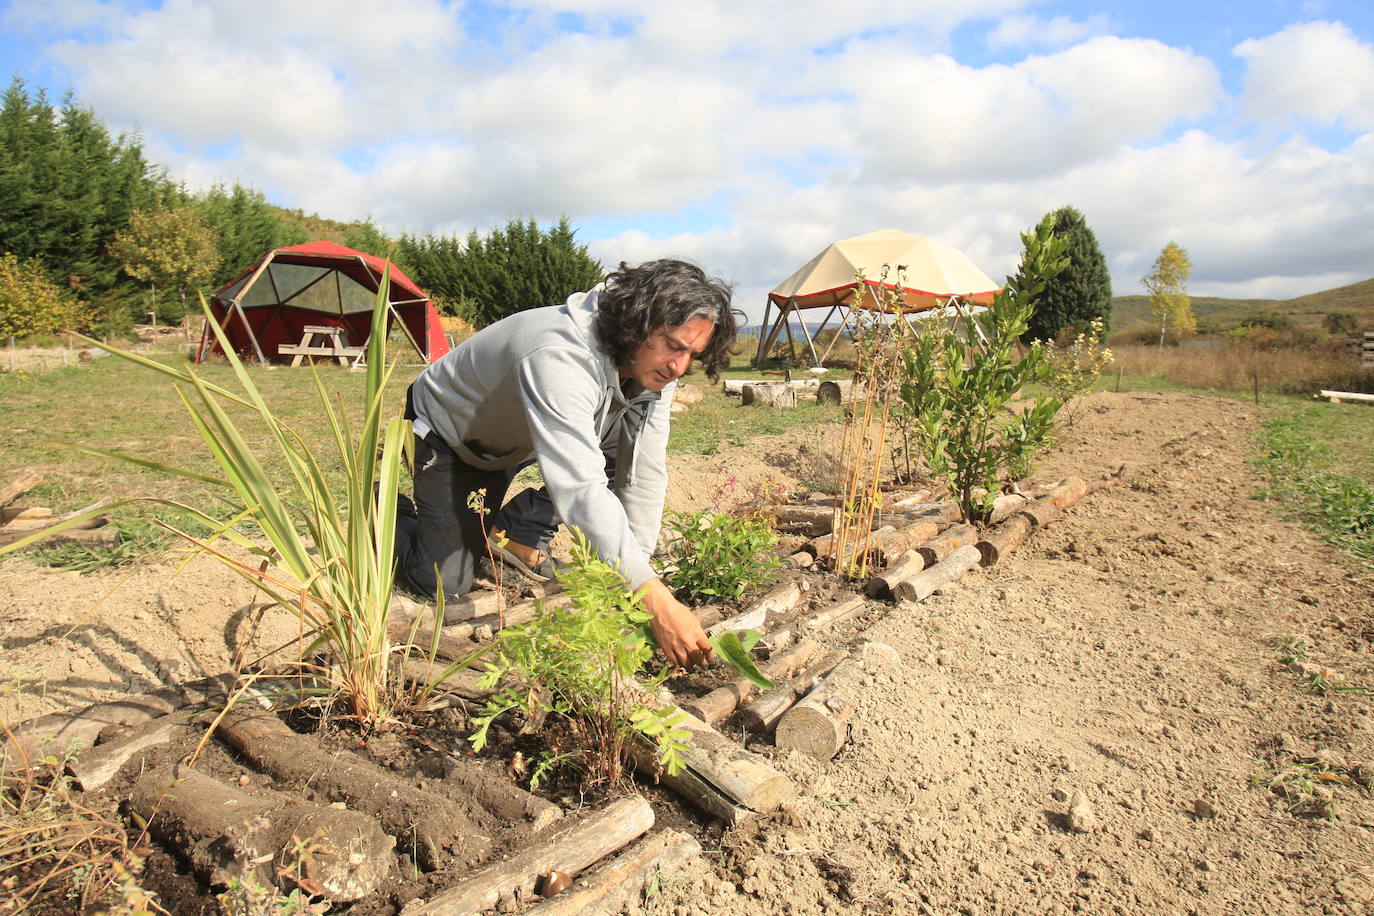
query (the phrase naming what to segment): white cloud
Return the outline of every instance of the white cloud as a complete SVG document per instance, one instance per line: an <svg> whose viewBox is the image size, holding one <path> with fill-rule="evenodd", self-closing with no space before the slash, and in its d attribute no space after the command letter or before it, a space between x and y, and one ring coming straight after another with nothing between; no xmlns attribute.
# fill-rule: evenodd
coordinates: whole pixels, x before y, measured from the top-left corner
<svg viewBox="0 0 1374 916"><path fill-rule="evenodd" d="M1064 16L1056 16L1048 18L1032 15L1011 15L1000 18L989 32L987 38L988 46L995 50L1029 47L1063 47L1096 35L1108 34L1109 20L1105 14L1096 14L1085 20L1077 20Z"/></svg>
<svg viewBox="0 0 1374 916"><path fill-rule="evenodd" d="M1293 119L1303 122L1327 125L1342 122L1351 129L1374 130L1374 45L1360 39L1345 25L1334 22L1316 22L1291 26L1267 38L1246 40L1234 48L1234 53L1248 62L1241 101L1244 114L1259 119Z"/></svg>

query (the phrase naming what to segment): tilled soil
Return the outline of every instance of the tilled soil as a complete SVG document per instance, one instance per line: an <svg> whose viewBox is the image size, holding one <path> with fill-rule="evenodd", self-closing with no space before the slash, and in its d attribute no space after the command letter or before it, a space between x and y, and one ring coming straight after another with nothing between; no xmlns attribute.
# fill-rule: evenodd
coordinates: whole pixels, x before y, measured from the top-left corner
<svg viewBox="0 0 1374 916"><path fill-rule="evenodd" d="M1133 912L1206 913L1365 912L1374 906L1374 802L1362 786L1374 771L1374 698L1334 687L1374 684L1374 576L1252 497L1258 479L1245 461L1262 409L1232 400L1173 394L1099 394L1038 477L1100 477L1124 465L1124 484L1092 494L994 569L978 571L921 604L896 605L853 639L889 645L896 653L870 652L851 743L829 764L774 752L773 758L805 791L787 810L728 832L700 830L707 854L681 876L664 882L638 912L696 914ZM223 669L235 648L268 649L291 635L291 622L271 612L254 634L254 597L233 574L199 561L175 580L167 567L145 567L97 605L124 573L79 577L12 560L0 565L0 670L11 683L0 714L9 722L108 696ZM699 459L674 456L672 505L698 509L728 488L740 497L774 482L789 486L817 463L817 437L808 431ZM1287 666L1276 643L1307 646Z"/></svg>

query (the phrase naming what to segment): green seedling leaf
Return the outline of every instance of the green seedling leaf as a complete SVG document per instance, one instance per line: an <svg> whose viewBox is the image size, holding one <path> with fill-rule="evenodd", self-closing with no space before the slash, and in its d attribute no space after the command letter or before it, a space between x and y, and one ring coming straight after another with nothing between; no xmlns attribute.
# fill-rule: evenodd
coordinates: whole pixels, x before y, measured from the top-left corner
<svg viewBox="0 0 1374 916"><path fill-rule="evenodd" d="M736 631L729 631L712 638L710 642L720 656L753 684L761 689L772 689L774 683L760 672L742 641L740 633ZM743 631L747 640L751 633L750 647L757 643L760 633L752 631Z"/></svg>

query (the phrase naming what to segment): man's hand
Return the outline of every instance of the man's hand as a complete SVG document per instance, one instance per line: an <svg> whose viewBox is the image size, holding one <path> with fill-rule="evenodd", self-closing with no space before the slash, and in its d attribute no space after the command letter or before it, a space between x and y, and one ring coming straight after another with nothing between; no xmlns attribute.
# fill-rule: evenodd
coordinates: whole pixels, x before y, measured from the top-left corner
<svg viewBox="0 0 1374 916"><path fill-rule="evenodd" d="M651 624L656 642L670 662L683 667L704 664L712 657L713 650L697 618L685 605L678 601L667 586L658 578L647 581L640 591L645 610L652 615Z"/></svg>

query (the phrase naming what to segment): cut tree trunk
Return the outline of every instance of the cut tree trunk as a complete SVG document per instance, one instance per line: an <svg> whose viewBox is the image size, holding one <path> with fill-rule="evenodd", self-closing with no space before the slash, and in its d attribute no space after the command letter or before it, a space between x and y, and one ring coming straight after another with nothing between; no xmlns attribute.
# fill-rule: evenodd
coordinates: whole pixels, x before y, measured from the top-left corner
<svg viewBox="0 0 1374 916"><path fill-rule="evenodd" d="M779 530L788 533L802 534L808 537L814 537L831 532L835 511L833 507L819 506L784 506L779 509L776 523Z"/></svg>
<svg viewBox="0 0 1374 916"><path fill-rule="evenodd" d="M849 724L854 708L854 703L847 693L862 671L860 664L854 659L847 659L838 666L802 699L778 720L775 731L775 742L779 748L798 751L821 761L827 761L834 757L849 738Z"/></svg>
<svg viewBox="0 0 1374 916"><path fill-rule="evenodd" d="M994 566L1018 547L1026 538L1034 527L1030 516L1018 513L996 528L986 533L976 544L981 556L981 566Z"/></svg>
<svg viewBox="0 0 1374 916"><path fill-rule="evenodd" d="M1059 509L1065 509L1076 503L1088 493L1088 484L1079 477L1070 476L1042 498Z"/></svg>
<svg viewBox="0 0 1374 916"><path fill-rule="evenodd" d="M29 471L21 474L9 482L0 486L0 507L6 506L42 482L42 474L34 471Z"/></svg>
<svg viewBox="0 0 1374 916"><path fill-rule="evenodd" d="M479 835L461 807L442 796L419 789L393 772L348 752L330 753L310 738L297 734L274 714L241 706L227 713L217 731L255 767L288 784L310 788L335 802L345 802L352 808L376 817L384 829L406 847L413 842L421 865L432 870L446 863L450 856L467 866L477 863L490 854L491 838Z"/></svg>
<svg viewBox="0 0 1374 916"><path fill-rule="evenodd" d="M507 780L493 777L480 763L454 753L446 754L445 780L462 788L476 800L487 811L504 821L528 824L531 830L539 831L560 819L563 813L561 808L524 790Z"/></svg>
<svg viewBox="0 0 1374 916"><path fill-rule="evenodd" d="M1028 497L1020 494L1002 494L995 498L992 510L988 517L988 524L993 525L997 524L1009 517L1022 506L1028 502Z"/></svg>
<svg viewBox="0 0 1374 916"><path fill-rule="evenodd" d="M251 875L264 887L278 886L285 892L293 886L282 876L299 874L333 902L355 901L375 892L392 869L394 842L370 816L354 811L310 804L284 793L250 794L196 771L183 769L174 776L170 767L145 775L134 786L130 805L149 825L154 835L177 850L207 884L222 884ZM299 852L301 842L307 843L305 854Z"/></svg>
<svg viewBox="0 0 1374 916"><path fill-rule="evenodd" d="M84 792L89 792L108 784L129 761L139 757L147 750L190 737L202 730L188 721L189 717L181 713L174 713L151 721L132 730L132 733L87 749L67 762L66 770Z"/></svg>
<svg viewBox="0 0 1374 916"><path fill-rule="evenodd" d="M0 530L0 546L4 546L45 531L89 513L97 512L114 501L110 497L105 497L85 507L63 515L31 523L11 523ZM100 536L75 534L76 532L98 530L100 526L108 523L108 518L102 517L85 519L54 535L48 535L45 539L45 543L60 543L65 537L69 543L81 543L83 537L89 542L100 542L112 533L116 534L113 530L104 533Z"/></svg>
<svg viewBox="0 0 1374 916"><path fill-rule="evenodd" d="M578 880L566 891L528 911L533 916L618 916L627 905L639 902L649 882L663 875L672 875L701 853L701 845L688 834L672 829L664 829L640 840L613 860Z"/></svg>
<svg viewBox="0 0 1374 916"><path fill-rule="evenodd" d="M47 519L52 517L52 509L45 507L9 507L0 509L0 526L6 525L15 522Z"/></svg>
<svg viewBox="0 0 1374 916"><path fill-rule="evenodd" d="M633 796L619 800L508 860L487 867L425 901L418 901L403 907L402 916L465 916L534 900L536 885L545 874L556 871L572 876L638 838L652 827L654 820L652 808L642 797Z"/></svg>
<svg viewBox="0 0 1374 916"><path fill-rule="evenodd" d="M855 386L852 380L826 380L819 384L816 391L816 398L818 403L827 404L851 403L864 397L864 389L862 385Z"/></svg>
<svg viewBox="0 0 1374 916"><path fill-rule="evenodd" d="M1049 524L1055 520L1062 514L1061 510L1048 499L1040 499L1029 502L1014 514L1025 516L1030 519L1034 527L1039 528Z"/></svg>
<svg viewBox="0 0 1374 916"><path fill-rule="evenodd" d="M874 558L879 566L886 566L892 559L906 551L937 536L940 530L939 524L930 520L921 520L882 534L876 532L870 539L870 546L875 554Z"/></svg>
<svg viewBox="0 0 1374 916"><path fill-rule="evenodd" d="M978 540L978 529L970 524L959 524L948 529L939 536L914 548L924 558L926 567L933 566L944 559L955 550L966 545L975 545Z"/></svg>
<svg viewBox="0 0 1374 916"><path fill-rule="evenodd" d="M859 615L865 607L865 600L863 596L854 596L811 613L800 619L797 623L800 630L807 633L818 632Z"/></svg>
<svg viewBox="0 0 1374 916"><path fill-rule="evenodd" d="M733 824L753 812L769 812L798 795L795 784L761 757L750 752L683 709L681 720L674 724L691 732L691 746L682 753L683 769L675 776L659 769L657 748L646 739L630 741L629 749L636 767L649 775L657 774L658 780L714 816Z"/></svg>
<svg viewBox="0 0 1374 916"><path fill-rule="evenodd" d="M742 613L705 628L707 635L714 637L726 632L750 629L765 629L770 617L793 609L799 604L804 594L802 584L797 582L788 582L774 587L748 609Z"/></svg>
<svg viewBox="0 0 1374 916"><path fill-rule="evenodd" d="M687 711L709 724L714 725L731 714L744 699L758 690L748 679L739 678L733 682L715 689L702 696L680 704ZM805 640L759 664L760 672L771 680L784 680L790 677L814 655L820 645L810 640Z"/></svg>
<svg viewBox="0 0 1374 916"><path fill-rule="evenodd" d="M975 546L965 545L957 549L939 563L892 586L892 593L898 600L911 601L922 601L940 588L959 579L970 569L978 565L981 558L980 552Z"/></svg>
<svg viewBox="0 0 1374 916"><path fill-rule="evenodd" d="M885 570L872 576L865 585L865 594L871 598L890 597L894 585L924 570L928 564L924 555L917 550L913 549L907 551L891 563Z"/></svg>
<svg viewBox="0 0 1374 916"><path fill-rule="evenodd" d="M927 504L929 499L932 495L930 490L926 489L922 489L905 495L895 499L885 507L894 511L899 510L903 511L912 506Z"/></svg>
<svg viewBox="0 0 1374 916"><path fill-rule="evenodd" d="M750 405L777 408L795 408L798 404L798 393L796 389L786 384L768 383L747 385L742 388L742 401L744 405Z"/></svg>
<svg viewBox="0 0 1374 916"><path fill-rule="evenodd" d="M829 652L805 668L791 681L763 693L740 708L739 721L747 731L757 734L769 734L782 715L842 661L848 656L844 650L836 649Z"/></svg>

